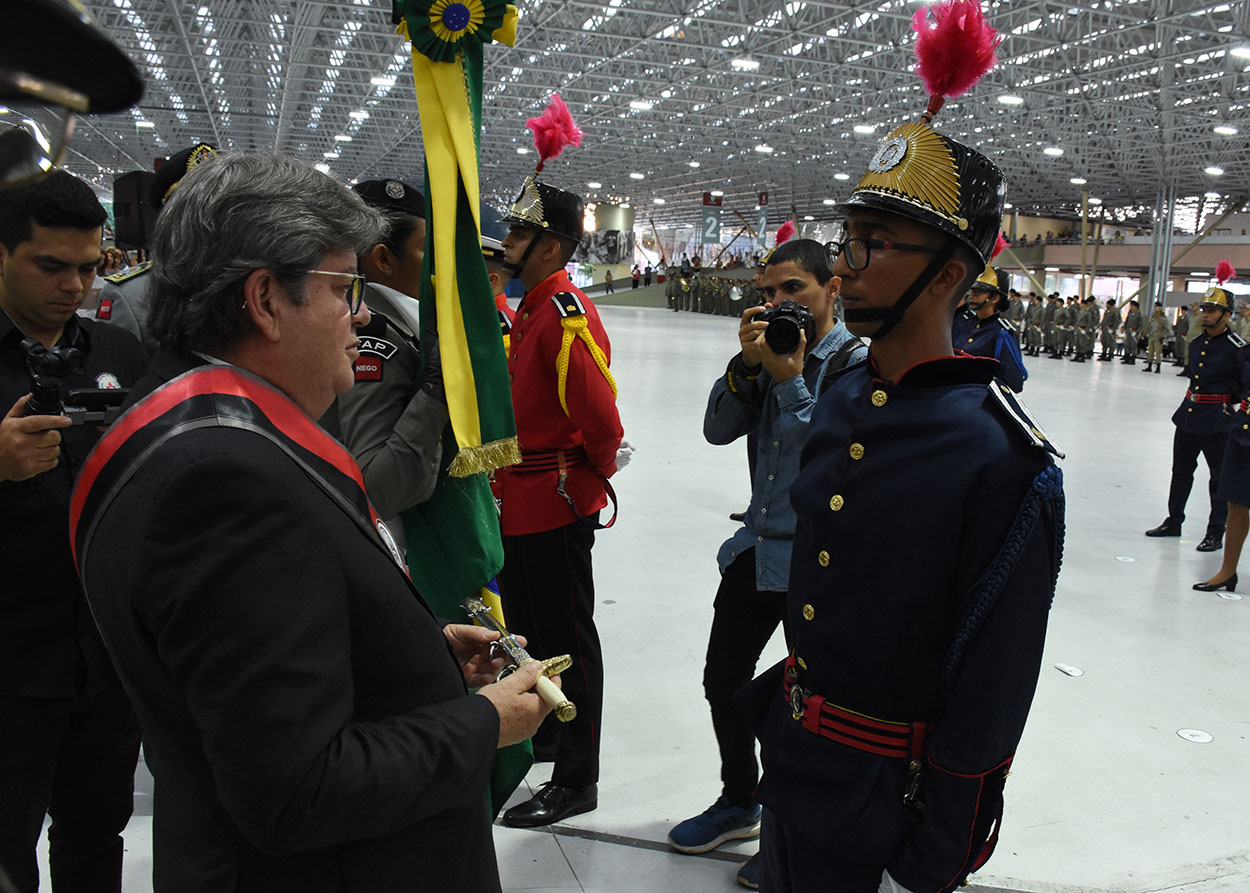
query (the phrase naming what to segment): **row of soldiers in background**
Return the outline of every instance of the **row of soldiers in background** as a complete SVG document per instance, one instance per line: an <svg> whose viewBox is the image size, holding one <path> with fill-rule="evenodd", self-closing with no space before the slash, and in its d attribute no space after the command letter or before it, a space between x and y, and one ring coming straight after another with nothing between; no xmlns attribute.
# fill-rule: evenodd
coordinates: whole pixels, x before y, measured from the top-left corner
<svg viewBox="0 0 1250 893"><path fill-rule="evenodd" d="M694 272L688 275L676 275L667 279L665 295L668 308L676 312L680 310L736 317L740 315L744 307L756 305L761 301L760 284L760 272L758 268L752 280L725 278Z"/></svg>

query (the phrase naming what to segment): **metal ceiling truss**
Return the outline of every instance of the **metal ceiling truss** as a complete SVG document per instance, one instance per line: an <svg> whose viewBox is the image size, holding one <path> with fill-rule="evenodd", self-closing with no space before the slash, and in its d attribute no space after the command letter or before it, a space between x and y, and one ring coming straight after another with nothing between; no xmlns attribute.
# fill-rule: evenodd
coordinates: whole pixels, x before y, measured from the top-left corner
<svg viewBox="0 0 1250 893"><path fill-rule="evenodd" d="M927 99L912 69L912 0L849 4L815 0L522 0L517 47L488 46L482 153L483 198L502 208L536 161L524 120L540 111L552 91L560 91L586 135L583 145L548 165L543 178L595 200L628 201L659 223L692 223L703 191L724 190L726 208L753 212L758 191L772 195L777 225L790 208L819 220L832 216L824 200L844 197L884 133L921 112ZM985 10L1004 37L999 64L969 95L949 101L936 121L941 131L987 151L1008 174L1008 199L1020 213L1065 217L1079 216L1081 188L1069 180L1083 176L1110 221L1146 223L1162 187L1173 186L1199 219L1250 192L1250 60L1229 51L1250 44L1250 3L1203 0L992 0ZM114 173L151 168L152 160L202 139L233 151L282 151L329 167L343 181L388 176L421 183L423 153L408 51L391 26L387 0L87 0L98 21L143 69L149 90L138 110L86 119L75 136L69 169L107 189ZM730 61L746 55L760 64L757 71L738 71ZM1235 135L1216 134L1217 124L1240 128ZM999 102L1008 93L1024 99L1018 106ZM638 99L654 104L649 111L629 107ZM854 125L873 125L873 134L855 133ZM1047 146L1063 148L1062 157L1044 155Z"/></svg>

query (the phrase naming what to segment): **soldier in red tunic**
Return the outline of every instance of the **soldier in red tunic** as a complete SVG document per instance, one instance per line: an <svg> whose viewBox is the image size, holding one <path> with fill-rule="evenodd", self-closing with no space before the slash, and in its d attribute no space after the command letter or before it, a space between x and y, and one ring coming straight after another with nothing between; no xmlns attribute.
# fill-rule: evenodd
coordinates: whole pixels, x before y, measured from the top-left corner
<svg viewBox="0 0 1250 893"><path fill-rule="evenodd" d="M571 654L574 666L562 676L564 693L578 706L578 717L564 726L552 724L548 738L535 741L539 758L545 746L556 760L552 779L530 800L505 812L504 825L535 828L596 808L603 684L602 652L593 617L594 599L591 553L600 512L608 503L607 479L615 473L623 432L616 405L616 385L609 370L610 346L594 305L572 283L564 270L582 236L583 200L529 177L505 220L511 229L503 242L506 262L526 289L511 330L508 362L522 463L496 472L506 564L498 577L511 627L527 636L533 654Z"/></svg>

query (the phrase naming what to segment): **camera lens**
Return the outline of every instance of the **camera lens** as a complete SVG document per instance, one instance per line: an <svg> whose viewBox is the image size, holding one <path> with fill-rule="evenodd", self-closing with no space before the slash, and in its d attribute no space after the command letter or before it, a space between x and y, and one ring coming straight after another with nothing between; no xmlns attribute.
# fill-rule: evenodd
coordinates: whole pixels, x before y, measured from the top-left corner
<svg viewBox="0 0 1250 893"><path fill-rule="evenodd" d="M781 355L787 355L796 351L800 342L800 328L798 322L791 316L778 316L770 320L764 334L765 340L774 353Z"/></svg>

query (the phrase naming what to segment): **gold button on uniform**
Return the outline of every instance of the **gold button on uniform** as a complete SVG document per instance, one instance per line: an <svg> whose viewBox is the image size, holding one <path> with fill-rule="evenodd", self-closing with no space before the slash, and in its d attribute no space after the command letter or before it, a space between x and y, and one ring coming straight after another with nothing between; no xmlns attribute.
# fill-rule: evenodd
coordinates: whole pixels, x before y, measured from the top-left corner
<svg viewBox="0 0 1250 893"><path fill-rule="evenodd" d="M849 453L852 459L859 460L863 458L865 451L863 445L859 443L852 443L849 448Z"/></svg>
<svg viewBox="0 0 1250 893"><path fill-rule="evenodd" d="M840 511L844 505L844 500L842 496L836 494L831 497L829 505L832 511Z"/></svg>
<svg viewBox="0 0 1250 893"><path fill-rule="evenodd" d="M810 621L814 619L815 613L814 607L810 604L805 604L802 609L802 613L805 620Z"/></svg>
<svg viewBox="0 0 1250 893"><path fill-rule="evenodd" d="M830 556L828 552L822 549L818 554L818 562L821 567L828 567L830 560Z"/></svg>
<svg viewBox="0 0 1250 893"><path fill-rule="evenodd" d="M871 401L874 406L879 407L884 406L888 399L888 395L883 390L874 390L871 395Z"/></svg>

